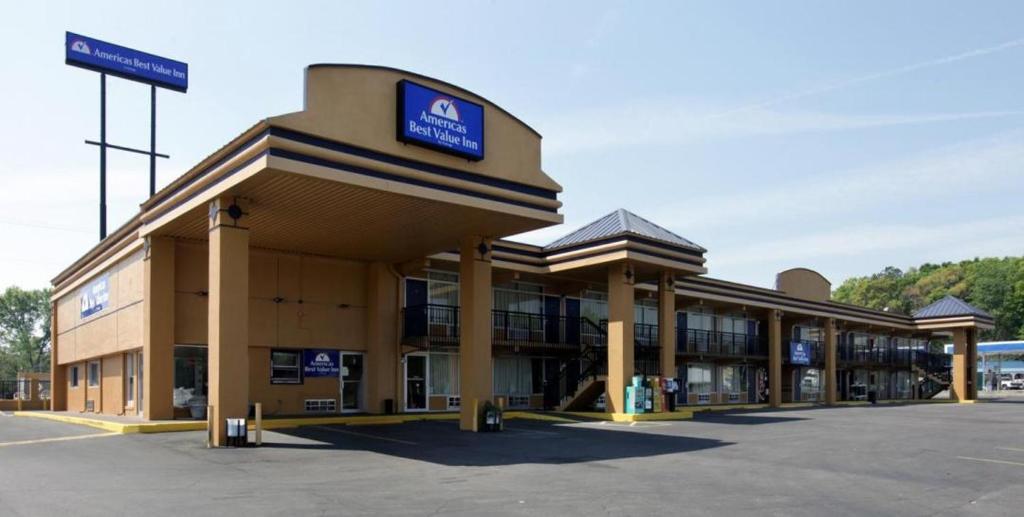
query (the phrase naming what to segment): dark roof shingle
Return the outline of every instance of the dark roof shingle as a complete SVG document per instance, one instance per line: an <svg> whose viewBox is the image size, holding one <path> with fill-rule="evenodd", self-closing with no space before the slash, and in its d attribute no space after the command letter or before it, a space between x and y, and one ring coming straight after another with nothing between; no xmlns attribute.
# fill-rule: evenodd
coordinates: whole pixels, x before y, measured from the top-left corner
<svg viewBox="0 0 1024 517"><path fill-rule="evenodd" d="M545 251L586 243L617 236L630 234L648 238L701 253L707 252L704 248L658 225L624 209L619 209L554 241L544 247Z"/></svg>
<svg viewBox="0 0 1024 517"><path fill-rule="evenodd" d="M925 307L913 312L913 318L932 318L962 316L977 316L988 319L992 319L992 316L986 312L973 306L962 300L951 295L947 295L942 298Z"/></svg>

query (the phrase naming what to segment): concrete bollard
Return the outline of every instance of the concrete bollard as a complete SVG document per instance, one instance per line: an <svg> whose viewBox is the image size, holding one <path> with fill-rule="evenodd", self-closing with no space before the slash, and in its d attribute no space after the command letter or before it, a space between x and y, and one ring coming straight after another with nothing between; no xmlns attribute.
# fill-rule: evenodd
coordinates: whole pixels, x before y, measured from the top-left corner
<svg viewBox="0 0 1024 517"><path fill-rule="evenodd" d="M214 407L211 405L207 405L207 448L213 448L213 435L212 433L218 431L213 421L214 415L213 417L214 410L213 412Z"/></svg>
<svg viewBox="0 0 1024 517"><path fill-rule="evenodd" d="M254 442L257 447L261 445L262 441L262 404L258 402L255 405L255 419Z"/></svg>

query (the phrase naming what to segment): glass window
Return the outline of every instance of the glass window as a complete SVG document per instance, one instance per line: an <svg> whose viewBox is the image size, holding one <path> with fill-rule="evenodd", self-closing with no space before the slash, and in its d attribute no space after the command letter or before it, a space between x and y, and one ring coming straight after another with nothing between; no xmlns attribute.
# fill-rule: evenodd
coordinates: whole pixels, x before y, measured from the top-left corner
<svg viewBox="0 0 1024 517"><path fill-rule="evenodd" d="M581 298L581 316L586 318L596 324L608 319L607 295L606 293L595 291L584 291Z"/></svg>
<svg viewBox="0 0 1024 517"><path fill-rule="evenodd" d="M301 351L292 351L276 350L271 352L271 383L289 383L296 384L302 382L301 373Z"/></svg>
<svg viewBox="0 0 1024 517"><path fill-rule="evenodd" d="M747 370L746 366L740 365L729 365L721 367L721 387L720 392L724 393L737 394L746 393L748 384L747 379Z"/></svg>
<svg viewBox="0 0 1024 517"><path fill-rule="evenodd" d="M515 395L526 396L532 394L532 368L531 359L527 357L496 357L494 361L494 395L509 396Z"/></svg>
<svg viewBox="0 0 1024 517"><path fill-rule="evenodd" d="M429 356L429 368L430 372L429 379L429 391L431 395L445 395L452 396L460 394L459 376L460 356L456 354L432 353Z"/></svg>
<svg viewBox="0 0 1024 517"><path fill-rule="evenodd" d="M427 298L427 303L432 305L455 306L459 306L459 290L458 275L453 273L433 271L429 271L427 278L428 291Z"/></svg>
<svg viewBox="0 0 1024 517"><path fill-rule="evenodd" d="M205 398L207 394L207 356L208 349L204 346L180 346L174 346L174 380L173 403L174 407L187 407L194 398L197 403L205 404Z"/></svg>
<svg viewBox="0 0 1024 517"><path fill-rule="evenodd" d="M635 323L641 324L658 325L658 300L649 298L647 299L636 300L634 313Z"/></svg>
<svg viewBox="0 0 1024 517"><path fill-rule="evenodd" d="M70 383L71 387L78 387L79 383L79 370L78 366L71 366L70 369Z"/></svg>
<svg viewBox="0 0 1024 517"><path fill-rule="evenodd" d="M799 325L794 325L792 332L792 340L817 341L824 341L824 329L820 327L814 327Z"/></svg>
<svg viewBox="0 0 1024 517"><path fill-rule="evenodd" d="M821 389L821 372L819 369L811 368L802 368L801 371L802 375L801 380L801 393L805 398L810 397L816 397L819 393Z"/></svg>
<svg viewBox="0 0 1024 517"><path fill-rule="evenodd" d="M712 314L703 312L695 312L687 311L687 328L690 329L713 331L714 316Z"/></svg>
<svg viewBox="0 0 1024 517"><path fill-rule="evenodd" d="M687 365L687 392L693 394L707 394L712 392L713 385L712 372L712 367L708 365L697 365Z"/></svg>
<svg viewBox="0 0 1024 517"><path fill-rule="evenodd" d="M96 387L100 385L100 364L97 360L92 362L88 363L88 387Z"/></svg>

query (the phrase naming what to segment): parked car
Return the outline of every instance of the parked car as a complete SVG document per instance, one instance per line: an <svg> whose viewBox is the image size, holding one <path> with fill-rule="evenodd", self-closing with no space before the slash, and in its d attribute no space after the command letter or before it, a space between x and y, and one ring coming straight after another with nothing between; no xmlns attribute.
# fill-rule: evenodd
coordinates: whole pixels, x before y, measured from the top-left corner
<svg viewBox="0 0 1024 517"><path fill-rule="evenodd" d="M1000 390L1024 390L1024 378L1019 374L1016 376L1012 376L1008 374L1002 374L1000 381Z"/></svg>

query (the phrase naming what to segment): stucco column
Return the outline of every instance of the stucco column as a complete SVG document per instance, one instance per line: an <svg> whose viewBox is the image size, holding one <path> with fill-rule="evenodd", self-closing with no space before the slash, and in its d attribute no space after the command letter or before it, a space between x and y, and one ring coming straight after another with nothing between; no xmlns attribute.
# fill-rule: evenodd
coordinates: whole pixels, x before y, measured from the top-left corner
<svg viewBox="0 0 1024 517"><path fill-rule="evenodd" d="M824 377L825 403L828 405L835 405L837 397L837 340L836 321L833 317L825 320L825 373Z"/></svg>
<svg viewBox="0 0 1024 517"><path fill-rule="evenodd" d="M175 302L175 245L173 239L165 237L148 237L145 246L143 291L143 362L141 375L143 383L143 413L145 418L151 420L165 420L173 418L173 398L174 366L173 362Z"/></svg>
<svg viewBox="0 0 1024 517"><path fill-rule="evenodd" d="M608 372L606 386L606 411L612 413L624 413L626 409L625 402L625 387L631 383L631 379L635 372L634 358L634 273L631 266L624 262L608 266L608 313L607 336Z"/></svg>
<svg viewBox="0 0 1024 517"><path fill-rule="evenodd" d="M978 391L977 344L978 343L977 336L978 331L974 328L966 329L966 334L968 349L967 359L968 387L967 392L970 400L976 400Z"/></svg>
<svg viewBox="0 0 1024 517"><path fill-rule="evenodd" d="M460 332L460 430L478 431L481 408L485 402L493 400L492 333L491 244L490 239L472 237L464 240L460 247L460 312L459 316Z"/></svg>
<svg viewBox="0 0 1024 517"><path fill-rule="evenodd" d="M971 345L971 329L958 328L953 330L953 343L954 341L952 376L952 383L950 387L950 398L962 402L969 402L975 399L973 376L976 375L972 370L976 369L974 350Z"/></svg>
<svg viewBox="0 0 1024 517"><path fill-rule="evenodd" d="M675 311L675 293L674 276L671 272L665 271L661 275L659 286L659 302L658 309L660 357L660 369L663 377L675 377L676 342Z"/></svg>
<svg viewBox="0 0 1024 517"><path fill-rule="evenodd" d="M782 311L778 310L770 310L768 316L769 365L768 371L769 381L769 406L775 408L781 407L782 391Z"/></svg>
<svg viewBox="0 0 1024 517"><path fill-rule="evenodd" d="M367 294L367 411L371 413L383 413L385 399L393 399L396 410L399 404L396 395L396 376L395 365L398 361L397 354L399 300L398 299L398 278L385 263L371 263L368 269Z"/></svg>
<svg viewBox="0 0 1024 517"><path fill-rule="evenodd" d="M67 396L69 387L67 383L67 365L63 366L59 364L60 345L58 319L57 302L51 303L51 335L50 396L51 403L50 408L53 411L67 411Z"/></svg>
<svg viewBox="0 0 1024 517"><path fill-rule="evenodd" d="M249 284L249 231L245 224L246 216L244 207L230 197L222 197L210 203L208 332L209 354L209 402L213 407L213 423L217 429L212 433L214 446L222 446L226 441L225 418L245 418L248 414L249 363L248 358Z"/></svg>

